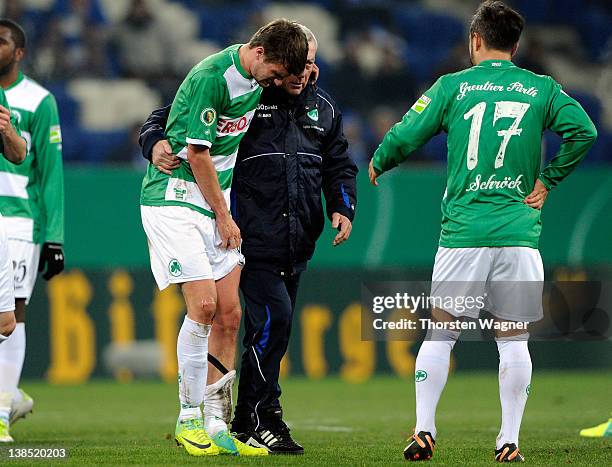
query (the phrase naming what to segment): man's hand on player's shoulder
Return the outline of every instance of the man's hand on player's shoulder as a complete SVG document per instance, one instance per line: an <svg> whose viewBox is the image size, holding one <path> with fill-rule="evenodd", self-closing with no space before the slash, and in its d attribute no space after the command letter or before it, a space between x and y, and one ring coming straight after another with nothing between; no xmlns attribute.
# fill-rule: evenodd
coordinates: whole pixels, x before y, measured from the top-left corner
<svg viewBox="0 0 612 467"><path fill-rule="evenodd" d="M172 175L172 171L180 166L180 159L172 154L171 146L167 140L160 140L153 146L151 154L151 161L153 164L159 171L168 175Z"/></svg>
<svg viewBox="0 0 612 467"><path fill-rule="evenodd" d="M345 216L335 211L332 215L332 228L340 230L336 236L333 241L332 245L336 246L342 243L348 239L350 235L352 228L352 224L350 220Z"/></svg>
<svg viewBox="0 0 612 467"><path fill-rule="evenodd" d="M533 208L540 210L543 206L548 194L548 190L541 181L537 178L533 191L524 199L524 203Z"/></svg>

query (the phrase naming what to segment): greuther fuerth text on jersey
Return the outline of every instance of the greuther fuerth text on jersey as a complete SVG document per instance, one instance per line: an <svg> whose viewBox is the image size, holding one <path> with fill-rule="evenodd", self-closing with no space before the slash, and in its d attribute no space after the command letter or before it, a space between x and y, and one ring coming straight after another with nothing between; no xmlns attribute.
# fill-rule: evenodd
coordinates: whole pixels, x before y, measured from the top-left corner
<svg viewBox="0 0 612 467"><path fill-rule="evenodd" d="M142 185L141 204L152 206L184 206L211 217L215 217L210 206L202 195L187 159L187 144L209 146L219 183L229 209L231 184L239 143L248 129L261 95L261 86L241 67L238 53L239 43L208 57L195 66L189 73L179 88L171 108L166 131L173 153L182 159L180 168L173 170L172 176L165 175L150 164Z"/></svg>
<svg viewBox="0 0 612 467"><path fill-rule="evenodd" d="M594 125L582 107L562 90L560 85L548 76L538 75L515 66L510 61L489 60L463 71L442 76L388 133L374 155L373 166L379 174L396 166L436 134L443 130L448 133L448 154L447 187L442 203L442 222L440 247L479 247L524 246L537 248L541 231L540 212L524 204L524 198L532 191L537 177L549 189L555 187L585 156L597 136ZM564 138L559 153L544 169L540 170L542 134L547 127Z"/></svg>

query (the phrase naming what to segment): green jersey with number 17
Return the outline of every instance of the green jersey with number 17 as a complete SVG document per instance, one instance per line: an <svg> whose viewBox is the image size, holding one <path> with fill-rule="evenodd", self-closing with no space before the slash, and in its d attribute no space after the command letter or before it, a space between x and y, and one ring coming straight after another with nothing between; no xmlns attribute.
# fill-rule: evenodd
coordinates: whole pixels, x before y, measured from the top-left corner
<svg viewBox="0 0 612 467"><path fill-rule="evenodd" d="M187 144L208 146L216 170L219 183L229 209L229 196L239 143L248 129L261 95L261 87L241 66L238 51L239 43L206 58L191 70L179 88L172 105L166 129L166 135L174 153L181 159L181 165L169 176L160 172L150 163L143 181L140 204L152 206L185 206L214 218L214 213L199 189L187 158Z"/></svg>
<svg viewBox="0 0 612 467"><path fill-rule="evenodd" d="M445 247L483 247L524 246L537 248L541 231L540 212L524 203L524 199L533 189L537 178L550 190L573 170L586 154L598 135L593 123L580 105L563 91L551 77L536 74L503 60L488 60L463 71L443 76L414 104L401 121L388 132L374 155L373 165L378 174L395 167L440 131L446 131L448 151L447 186L442 203L442 227L439 245ZM564 138L559 152L541 171L542 132L547 128Z"/></svg>

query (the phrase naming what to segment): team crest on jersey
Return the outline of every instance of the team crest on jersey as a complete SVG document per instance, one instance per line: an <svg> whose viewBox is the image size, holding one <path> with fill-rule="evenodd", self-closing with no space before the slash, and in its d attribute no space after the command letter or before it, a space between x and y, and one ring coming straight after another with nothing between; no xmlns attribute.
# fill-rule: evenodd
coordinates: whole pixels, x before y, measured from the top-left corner
<svg viewBox="0 0 612 467"><path fill-rule="evenodd" d="M411 109L415 111L419 114L421 114L431 102L431 99L425 95L422 95L414 104L411 108Z"/></svg>
<svg viewBox="0 0 612 467"><path fill-rule="evenodd" d="M175 277L178 277L182 275L182 267L179 261L175 259L171 259L169 263L168 268L170 274Z"/></svg>
<svg viewBox="0 0 612 467"><path fill-rule="evenodd" d="M307 113L307 116L312 120L316 122L317 120L318 122L318 109L316 108L314 108Z"/></svg>
<svg viewBox="0 0 612 467"><path fill-rule="evenodd" d="M21 114L19 111L12 109L11 108L11 113L15 119L18 124L21 124L21 120L22 120Z"/></svg>
<svg viewBox="0 0 612 467"><path fill-rule="evenodd" d="M216 118L216 111L212 108L206 108L201 112L200 119L203 124L207 126L211 126L214 122Z"/></svg>

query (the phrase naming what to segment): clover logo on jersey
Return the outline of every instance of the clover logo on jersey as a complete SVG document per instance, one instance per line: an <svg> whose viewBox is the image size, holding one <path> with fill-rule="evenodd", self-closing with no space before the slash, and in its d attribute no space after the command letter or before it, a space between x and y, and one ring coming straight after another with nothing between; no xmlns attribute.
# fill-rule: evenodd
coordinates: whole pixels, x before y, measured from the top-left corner
<svg viewBox="0 0 612 467"><path fill-rule="evenodd" d="M203 124L207 126L211 126L214 122L216 118L216 111L212 108L206 108L201 112L200 119Z"/></svg>
<svg viewBox="0 0 612 467"><path fill-rule="evenodd" d="M182 267L179 261L175 259L173 259L169 262L168 269L170 274L175 277L178 277L182 275Z"/></svg>
<svg viewBox="0 0 612 467"><path fill-rule="evenodd" d="M427 379L427 372L423 370L417 370L415 373L415 381L417 382L421 382Z"/></svg>
<svg viewBox="0 0 612 467"><path fill-rule="evenodd" d="M532 384L528 384L526 387L526 395L528 396L530 395L531 385Z"/></svg>

